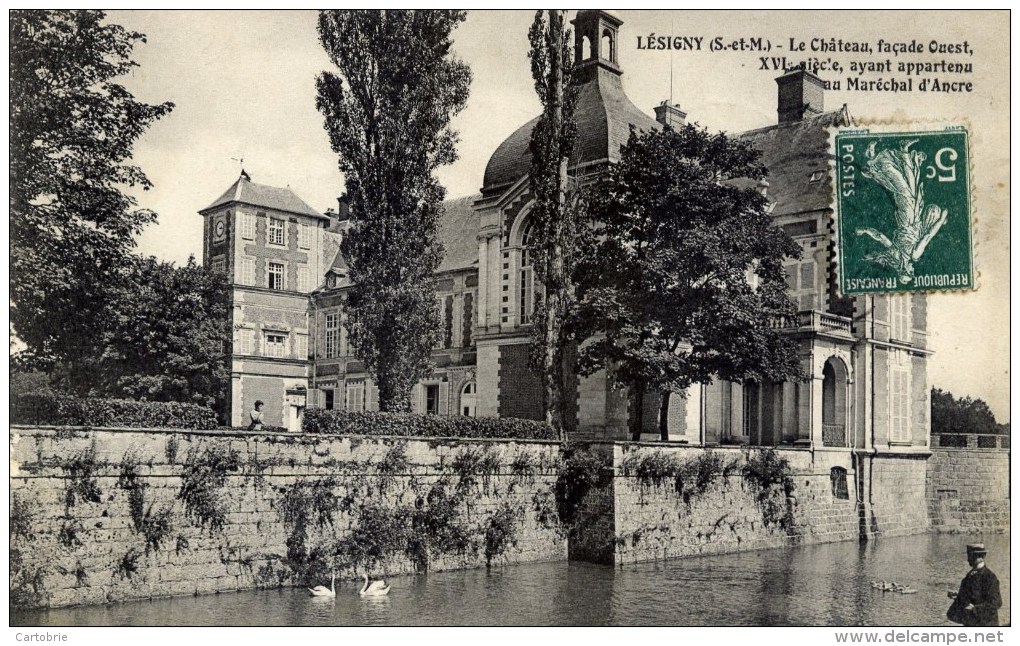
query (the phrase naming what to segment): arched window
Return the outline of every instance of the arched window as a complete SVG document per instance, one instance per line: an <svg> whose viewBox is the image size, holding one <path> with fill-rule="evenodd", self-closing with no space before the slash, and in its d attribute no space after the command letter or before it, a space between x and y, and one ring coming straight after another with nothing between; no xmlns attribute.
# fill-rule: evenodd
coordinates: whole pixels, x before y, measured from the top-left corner
<svg viewBox="0 0 1020 646"><path fill-rule="evenodd" d="M591 41L587 36L583 36L581 42L581 56L580 60L586 60L592 57L591 45Z"/></svg>
<svg viewBox="0 0 1020 646"><path fill-rule="evenodd" d="M534 270L533 266L534 256L532 249L534 229L531 222L527 222L522 236L521 245L521 257L519 279L518 307L520 324L527 324L532 322L536 303Z"/></svg>
<svg viewBox="0 0 1020 646"><path fill-rule="evenodd" d="M607 59L612 62L616 63L616 57L615 44L612 32L607 29L603 31L601 46L601 57Z"/></svg>
<svg viewBox="0 0 1020 646"><path fill-rule="evenodd" d="M476 413L476 381L469 381L462 386L460 397L460 411L463 416L475 417Z"/></svg>
<svg viewBox="0 0 1020 646"><path fill-rule="evenodd" d="M823 445L837 447L847 446L847 396L849 377L846 367L843 361L833 356L828 359L823 366L822 405Z"/></svg>

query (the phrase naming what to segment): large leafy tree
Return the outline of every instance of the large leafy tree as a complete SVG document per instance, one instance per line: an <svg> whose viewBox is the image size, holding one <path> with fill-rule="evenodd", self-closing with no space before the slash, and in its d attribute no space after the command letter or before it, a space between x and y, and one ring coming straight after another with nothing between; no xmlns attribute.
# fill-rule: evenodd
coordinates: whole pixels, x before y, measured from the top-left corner
<svg viewBox="0 0 1020 646"><path fill-rule="evenodd" d="M466 17L463 11L413 10L330 10L319 12L319 39L337 70L323 72L317 80L317 107L323 114L331 145L338 156L351 206L352 227L340 246L350 265L353 285L347 303L349 337L354 352L378 381L380 409L388 411L409 411L411 388L430 371L430 354L441 335L433 275L443 255L438 233L445 190L433 175L438 168L456 160L456 137L449 120L466 105L470 80L469 68L451 54L451 31Z"/></svg>
<svg viewBox="0 0 1020 646"><path fill-rule="evenodd" d="M958 398L951 393L934 387L931 392L931 421L932 433L966 433L989 434L1009 434L1008 424L998 424L990 408L984 400L967 396Z"/></svg>
<svg viewBox="0 0 1020 646"><path fill-rule="evenodd" d="M531 68L537 94L542 106L542 113L531 135L530 148L532 159L529 180L535 203L530 212L533 246L529 252L533 254L536 276L544 289L544 298L536 313L533 331L533 355L543 380L543 399L546 421L564 433L567 427L565 399L567 350L572 341L564 330L564 320L575 296L571 274L577 229L576 205L568 200L569 183L568 166L576 135L576 128L573 116L577 96L576 87L571 85L572 54L570 46L570 31L565 28L566 11L560 10L538 10L529 32Z"/></svg>
<svg viewBox="0 0 1020 646"><path fill-rule="evenodd" d="M136 100L116 79L137 65L131 60L132 49L144 36L104 22L104 12L77 10L22 10L10 12L10 187L11 331L27 348L19 354L18 366L51 368L55 365L80 365L96 343L101 314L130 261L136 233L157 218L151 211L136 209L136 201L121 190L129 186L149 188L149 181L138 167L128 163L135 140L156 120L172 111L172 103L150 105Z"/></svg>
<svg viewBox="0 0 1020 646"><path fill-rule="evenodd" d="M793 342L769 323L794 311L787 294L782 259L800 255L799 247L780 229L774 226L754 182L766 176L757 151L745 142L688 125L641 133L633 131L619 161L590 192L586 201L592 228L586 254L575 272L579 301L572 322L580 336L589 340L580 349L580 366L585 375L604 368L616 383L629 387L632 398L632 435L640 435L644 394L656 393L660 396L659 426L662 439L667 439L667 417L670 395L695 383L707 383L714 379L767 382L800 375Z"/></svg>
<svg viewBox="0 0 1020 646"><path fill-rule="evenodd" d="M196 263L193 256L181 267L157 259L136 257L108 298L101 329L86 365L92 375L88 382L88 394L158 401L178 401L200 403L221 411L231 379L226 356L231 338L229 288L224 276L209 271Z"/></svg>

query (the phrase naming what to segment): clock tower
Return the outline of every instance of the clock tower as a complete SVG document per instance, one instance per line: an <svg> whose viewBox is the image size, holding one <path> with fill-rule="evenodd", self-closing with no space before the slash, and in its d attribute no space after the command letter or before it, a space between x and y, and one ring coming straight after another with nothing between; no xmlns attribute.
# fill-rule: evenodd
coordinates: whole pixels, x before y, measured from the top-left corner
<svg viewBox="0 0 1020 646"><path fill-rule="evenodd" d="M225 417L231 426L247 426L246 413L251 410L255 401L263 401L264 424L298 430L311 366L308 317L309 295L319 286L332 258L324 259L323 235L330 218L313 209L289 189L254 183L243 170L240 177L218 198L200 212L204 219L203 256L205 266L221 275L230 286L231 321L233 333L229 360L232 378Z"/></svg>

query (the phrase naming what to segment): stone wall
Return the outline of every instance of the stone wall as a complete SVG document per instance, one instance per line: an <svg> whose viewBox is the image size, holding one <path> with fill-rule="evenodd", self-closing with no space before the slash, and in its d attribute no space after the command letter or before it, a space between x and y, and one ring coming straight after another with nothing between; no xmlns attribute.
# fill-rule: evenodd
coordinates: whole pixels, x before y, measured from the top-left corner
<svg viewBox="0 0 1020 646"><path fill-rule="evenodd" d="M925 500L927 453L879 453L875 455L862 455L861 461L867 474L864 478L865 522L862 532L864 538L905 535L923 533L930 529Z"/></svg>
<svg viewBox="0 0 1020 646"><path fill-rule="evenodd" d="M748 459L760 459L761 451L726 447L711 449L621 444L615 446L615 558L618 563L656 560L689 555L745 551L795 544L853 540L859 536L855 500L856 483L848 452L813 452L801 450L778 450L773 454L789 463L789 478L768 484L746 474ZM664 458L682 466L681 485L671 476L657 481L639 472L649 464L661 463ZM845 488L833 486L832 467L837 467L845 477Z"/></svg>
<svg viewBox="0 0 1020 646"><path fill-rule="evenodd" d="M526 441L438 440L246 433L55 429L16 427L11 428L11 599L17 606L60 606L328 582L331 568L344 578L355 578L367 565L375 576L567 558L566 538L556 514L554 489L559 455L557 443Z"/></svg>
<svg viewBox="0 0 1020 646"><path fill-rule="evenodd" d="M938 531L975 533L1009 531L1010 457L1008 436L982 436L970 435L932 436L932 456L927 465L927 510L933 528ZM963 446L950 446L956 442Z"/></svg>

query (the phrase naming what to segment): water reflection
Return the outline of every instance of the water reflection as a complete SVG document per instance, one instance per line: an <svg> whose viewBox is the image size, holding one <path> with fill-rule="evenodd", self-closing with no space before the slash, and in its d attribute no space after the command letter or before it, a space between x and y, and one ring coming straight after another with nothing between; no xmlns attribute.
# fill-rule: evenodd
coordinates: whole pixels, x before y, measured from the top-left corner
<svg viewBox="0 0 1020 646"><path fill-rule="evenodd" d="M875 626L946 625L947 590L956 588L966 571L965 544L983 539L990 549L988 564L1000 577L1004 604L999 620L1009 622L1009 536L926 535L881 540L865 544L843 543L694 558L613 568L580 563L553 563L393 578L391 595L380 598L359 598L357 582L338 583L337 598L310 597L304 589L247 592L12 614L11 625L495 625L816 625ZM873 580L895 581L918 589L918 594L883 593L870 587Z"/></svg>

